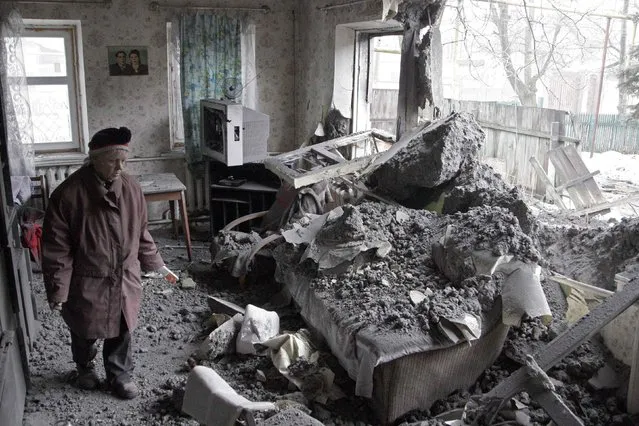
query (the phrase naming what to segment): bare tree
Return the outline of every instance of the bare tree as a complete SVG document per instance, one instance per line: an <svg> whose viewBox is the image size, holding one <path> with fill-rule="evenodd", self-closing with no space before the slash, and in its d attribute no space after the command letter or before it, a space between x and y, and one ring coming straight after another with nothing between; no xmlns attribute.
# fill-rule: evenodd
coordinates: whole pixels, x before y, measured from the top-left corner
<svg viewBox="0 0 639 426"><path fill-rule="evenodd" d="M587 68L594 70L598 68L597 60L601 51L603 40L602 19L591 15L592 10L584 9L579 13L566 13L559 0L544 3L543 7L536 7L533 0L523 0L519 6L514 6L511 2L495 0L490 2L478 1L465 2L461 0L455 10L457 21L462 33L461 41L464 45L469 58L479 54L488 54L499 61L512 88L522 105L537 106L537 91L541 84L552 97L558 80L567 85L575 85L571 78L566 78L566 71Z"/></svg>

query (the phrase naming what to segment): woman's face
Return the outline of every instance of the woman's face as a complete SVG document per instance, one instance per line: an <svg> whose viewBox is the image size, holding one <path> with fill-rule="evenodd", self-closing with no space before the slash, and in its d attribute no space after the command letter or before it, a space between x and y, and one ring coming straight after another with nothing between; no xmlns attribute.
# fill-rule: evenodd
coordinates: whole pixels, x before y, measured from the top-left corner
<svg viewBox="0 0 639 426"><path fill-rule="evenodd" d="M128 158L128 152L123 150L118 149L113 151L108 151L98 155L91 161L97 174L105 181L112 181L120 177L121 173L124 169L126 161Z"/></svg>
<svg viewBox="0 0 639 426"><path fill-rule="evenodd" d="M139 57L137 54L133 53L132 52L129 56L130 61L132 65L136 65L139 64Z"/></svg>

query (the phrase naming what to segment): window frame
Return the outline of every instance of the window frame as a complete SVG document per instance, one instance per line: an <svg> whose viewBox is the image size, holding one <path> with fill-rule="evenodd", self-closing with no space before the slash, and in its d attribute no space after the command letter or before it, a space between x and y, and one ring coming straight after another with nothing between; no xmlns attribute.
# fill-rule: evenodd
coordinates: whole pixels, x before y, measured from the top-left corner
<svg viewBox="0 0 639 426"><path fill-rule="evenodd" d="M335 58L335 69L333 95L333 105L346 117L351 119L351 132L368 131L369 111L368 101L371 93L371 86L369 82L371 55L372 48L370 40L375 37L389 35L403 35L403 27L401 23L393 20L386 21L369 21L336 25Z"/></svg>
<svg viewBox="0 0 639 426"><path fill-rule="evenodd" d="M89 137L84 66L82 43L81 21L75 20L23 19L24 31L21 37L63 37L65 41L65 50L67 75L60 77L26 77L26 86L42 84L65 84L69 92L69 106L71 122L71 132L72 140L63 142L33 143L35 154L42 154L72 152L87 153Z"/></svg>

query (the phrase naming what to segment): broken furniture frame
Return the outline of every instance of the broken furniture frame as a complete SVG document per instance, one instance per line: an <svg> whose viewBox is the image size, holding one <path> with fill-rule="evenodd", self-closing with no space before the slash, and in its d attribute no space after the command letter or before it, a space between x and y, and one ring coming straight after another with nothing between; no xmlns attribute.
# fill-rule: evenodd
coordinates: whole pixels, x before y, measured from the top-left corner
<svg viewBox="0 0 639 426"><path fill-rule="evenodd" d="M244 261L247 266L247 270L253 259L259 251L272 242L279 240L282 236L278 233L274 233L262 239L251 247L251 249ZM237 226L245 222L260 218L264 216L268 213L268 210L261 211L249 214L236 219L227 224L221 231L226 232L233 230ZM239 283L243 286L246 281L246 273L238 278Z"/></svg>
<svg viewBox="0 0 639 426"><path fill-rule="evenodd" d="M394 140L393 136L381 130L373 129L338 138L271 157L267 157L264 161L265 167L296 189L328 179L359 172L372 163L379 155L390 147Z"/></svg>
<svg viewBox="0 0 639 426"><path fill-rule="evenodd" d="M613 293L600 304L591 310L589 315L585 316L533 355L532 359L541 370L546 371L556 365L560 360L597 333L606 325L639 299L639 278L627 283L620 291ZM531 372L530 366L523 366L487 393L479 397L479 404L487 404L482 411L479 421L487 420L490 425L490 419L494 418L500 409L506 401L521 391L527 390L530 392L531 386L530 382ZM564 426L578 426L583 424L563 403L553 391L548 389L542 390L535 386L535 392L531 392L531 397L537 401L556 424ZM628 394L628 400L638 398L635 394ZM637 373L632 375L637 381Z"/></svg>

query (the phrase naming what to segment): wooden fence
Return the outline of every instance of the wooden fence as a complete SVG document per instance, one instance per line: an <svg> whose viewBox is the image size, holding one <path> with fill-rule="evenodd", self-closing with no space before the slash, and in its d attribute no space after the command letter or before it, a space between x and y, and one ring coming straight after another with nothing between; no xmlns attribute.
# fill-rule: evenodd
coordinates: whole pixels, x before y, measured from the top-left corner
<svg viewBox="0 0 639 426"><path fill-rule="evenodd" d="M491 157L501 159L505 164L505 179L512 184L523 187L541 195L545 194L545 184L537 175L530 162L531 156L535 156L546 172L553 178L554 173L549 168L547 151L557 146L560 141L576 142L576 140L565 136L564 125L567 112L558 110L502 104L494 102L464 101L445 99L442 108L442 117L453 111L463 111L472 113L485 132L487 140L481 149L480 155L484 157Z"/></svg>
<svg viewBox="0 0 639 426"><path fill-rule="evenodd" d="M544 181L538 176L530 162L530 158L534 156L549 176L554 180L554 171L548 160L547 152L562 142L578 143L582 133L573 131L576 127L570 124L571 133L566 133L570 117L566 111L513 105L494 102L464 101L445 99L441 108L441 115L445 116L454 111L462 111L472 113L485 132L486 140L480 151L480 156L486 158L496 158L505 165L504 179L513 184L542 195L546 192ZM397 94L397 90L374 89L371 94L371 103L370 118L372 127L395 133ZM586 145L579 148L586 151ZM572 123L578 122L573 119Z"/></svg>
<svg viewBox="0 0 639 426"><path fill-rule="evenodd" d="M600 114L599 116L594 146L594 152L617 151L626 154L635 154L639 153L639 120L631 120L626 117L613 114ZM582 140L581 150L585 151L591 151L595 119L593 114L580 113L567 115L565 123L566 135Z"/></svg>

